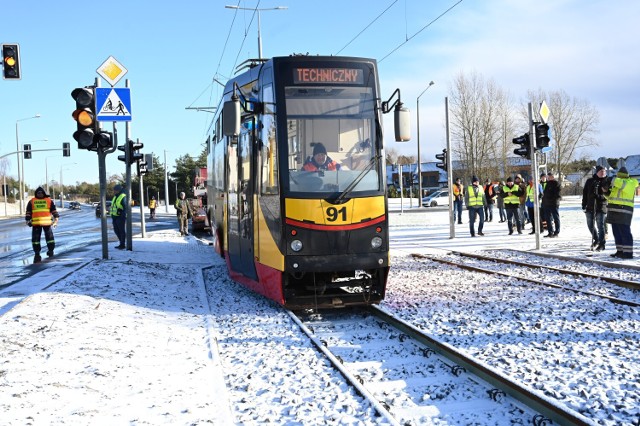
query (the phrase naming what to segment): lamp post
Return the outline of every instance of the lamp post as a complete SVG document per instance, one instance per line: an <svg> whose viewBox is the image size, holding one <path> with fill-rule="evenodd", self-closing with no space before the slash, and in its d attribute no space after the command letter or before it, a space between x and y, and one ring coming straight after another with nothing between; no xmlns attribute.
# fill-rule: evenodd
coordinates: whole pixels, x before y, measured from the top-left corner
<svg viewBox="0 0 640 426"><path fill-rule="evenodd" d="M261 11L278 10L285 10L289 8L286 6L279 6L271 8L248 8L240 7L232 5L225 5L225 8L231 9L257 11L258 21L258 59L262 59L262 51L261 32L260 27L261 29L261 22L260 13Z"/></svg>
<svg viewBox="0 0 640 426"><path fill-rule="evenodd" d="M16 149L18 173L19 187L20 194L19 195L20 203L19 207L20 215L24 213L23 211L24 207L23 208L24 191L21 170L21 157L19 151L20 151L19 136L19 129L18 122L38 118L40 118L40 114L33 115L35 116L16 120Z"/></svg>
<svg viewBox="0 0 640 426"><path fill-rule="evenodd" d="M48 158L57 158L57 156L49 156L45 158L45 170L46 188L46 193L50 195L49 187L48 170Z"/></svg>
<svg viewBox="0 0 640 426"><path fill-rule="evenodd" d="M164 164L165 180L164 184L165 190L165 212L168 213L169 211L168 205L169 205L168 184L168 180L167 161L166 156L167 150L164 150Z"/></svg>
<svg viewBox="0 0 640 426"><path fill-rule="evenodd" d="M418 166L417 168L418 178L418 188L419 192L418 195L419 209L422 205L422 183L420 157L420 128L419 119L420 115L419 110L419 99L434 83L432 80L427 87L418 95L417 100L417 109L416 107L417 115L417 152L418 158L417 162Z"/></svg>
<svg viewBox="0 0 640 426"><path fill-rule="evenodd" d="M64 191L63 186L63 174L64 166L72 165L76 165L77 163L73 162L75 163L68 163L61 165L60 170L60 207L63 208Z"/></svg>

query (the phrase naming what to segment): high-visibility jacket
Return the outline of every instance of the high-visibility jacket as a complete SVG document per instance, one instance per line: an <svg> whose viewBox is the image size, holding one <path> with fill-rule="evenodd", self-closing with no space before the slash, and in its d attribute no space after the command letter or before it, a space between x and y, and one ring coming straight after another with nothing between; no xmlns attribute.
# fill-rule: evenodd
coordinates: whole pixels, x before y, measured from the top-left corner
<svg viewBox="0 0 640 426"><path fill-rule="evenodd" d="M637 179L625 177L626 178L616 177L613 182L608 197L608 203L607 222L627 225L631 225L634 207L634 198L636 189L639 184Z"/></svg>
<svg viewBox="0 0 640 426"><path fill-rule="evenodd" d="M53 222L52 221L52 204L53 202L50 198L47 197L43 198L32 198L29 202L31 205L31 221L33 226L51 226ZM53 210L55 211L55 207Z"/></svg>
<svg viewBox="0 0 640 426"><path fill-rule="evenodd" d="M521 190L518 185L514 185L510 187L508 185L504 185L501 191L503 194L507 194L504 198L505 207L514 206L519 206L520 202L519 198Z"/></svg>
<svg viewBox="0 0 640 426"><path fill-rule="evenodd" d="M156 208L156 200L153 199L149 201L149 208L152 209Z"/></svg>
<svg viewBox="0 0 640 426"><path fill-rule="evenodd" d="M340 169L340 165L335 161L328 157L327 158L326 162L322 165L317 164L313 158L309 160L303 165L302 170L307 171L314 171L323 170L334 171Z"/></svg>
<svg viewBox="0 0 640 426"><path fill-rule="evenodd" d="M124 215L124 211L125 207L124 204L125 194L121 193L113 197L112 202L110 209L110 214L112 217L116 217Z"/></svg>
<svg viewBox="0 0 640 426"><path fill-rule="evenodd" d="M455 183L453 186L453 196L454 200L461 200L463 195L463 188L461 184L459 184Z"/></svg>
<svg viewBox="0 0 640 426"><path fill-rule="evenodd" d="M467 203L467 207L480 207L484 205L484 191L480 186L469 185L467 188L466 197Z"/></svg>

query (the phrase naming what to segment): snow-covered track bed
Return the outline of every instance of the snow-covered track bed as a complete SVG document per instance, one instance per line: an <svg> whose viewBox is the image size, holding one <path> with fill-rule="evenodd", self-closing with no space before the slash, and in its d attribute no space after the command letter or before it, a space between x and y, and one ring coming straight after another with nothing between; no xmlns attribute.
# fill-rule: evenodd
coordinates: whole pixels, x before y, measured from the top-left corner
<svg viewBox="0 0 640 426"><path fill-rule="evenodd" d="M626 273L621 276L620 272L600 271L595 273L584 270L576 270L575 266L581 264L556 266L547 264L541 265L541 258L534 255L530 257L522 256L519 260L503 256L486 255L453 251L442 256L413 254L414 257L425 258L445 263L469 270L518 278L529 282L587 294L607 299L613 302L638 307L640 306L640 282L631 280L632 274Z"/></svg>
<svg viewBox="0 0 640 426"><path fill-rule="evenodd" d="M470 271L424 258L406 256L394 256L385 299L381 304L383 308L431 336L435 336L528 387L536 390L596 423L604 425L636 424L640 416L640 308L614 303L596 296L534 284L518 278ZM512 269L516 266L493 265L493 268Z"/></svg>
<svg viewBox="0 0 640 426"><path fill-rule="evenodd" d="M303 328L336 366L362 394L372 399L372 405L384 407L380 411L395 424L411 425L428 424L475 424L479 425L544 424L551 418L560 424L590 424L586 418L558 406L538 392L527 389L433 337L426 336L414 327L373 306L370 310L360 309L318 312L298 315ZM518 400L539 409L542 414L521 404Z"/></svg>

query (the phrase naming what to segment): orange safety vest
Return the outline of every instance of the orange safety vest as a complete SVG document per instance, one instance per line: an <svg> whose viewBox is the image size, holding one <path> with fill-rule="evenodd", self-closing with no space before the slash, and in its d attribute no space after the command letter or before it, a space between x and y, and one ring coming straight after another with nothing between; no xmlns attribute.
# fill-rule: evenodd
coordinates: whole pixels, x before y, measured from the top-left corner
<svg viewBox="0 0 640 426"><path fill-rule="evenodd" d="M31 221L33 226L52 226L51 209L51 205L52 201L49 197L41 199L33 198L30 200L32 211Z"/></svg>

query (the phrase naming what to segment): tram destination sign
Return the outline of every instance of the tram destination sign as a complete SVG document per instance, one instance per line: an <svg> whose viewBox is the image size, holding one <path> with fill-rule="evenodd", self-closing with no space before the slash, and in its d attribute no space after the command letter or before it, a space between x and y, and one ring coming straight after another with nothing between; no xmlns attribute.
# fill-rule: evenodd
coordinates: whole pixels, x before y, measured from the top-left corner
<svg viewBox="0 0 640 426"><path fill-rule="evenodd" d="M333 68L311 67L297 67L293 69L293 78L294 84L310 84L321 83L344 84L364 84L364 73L362 69L356 68Z"/></svg>

